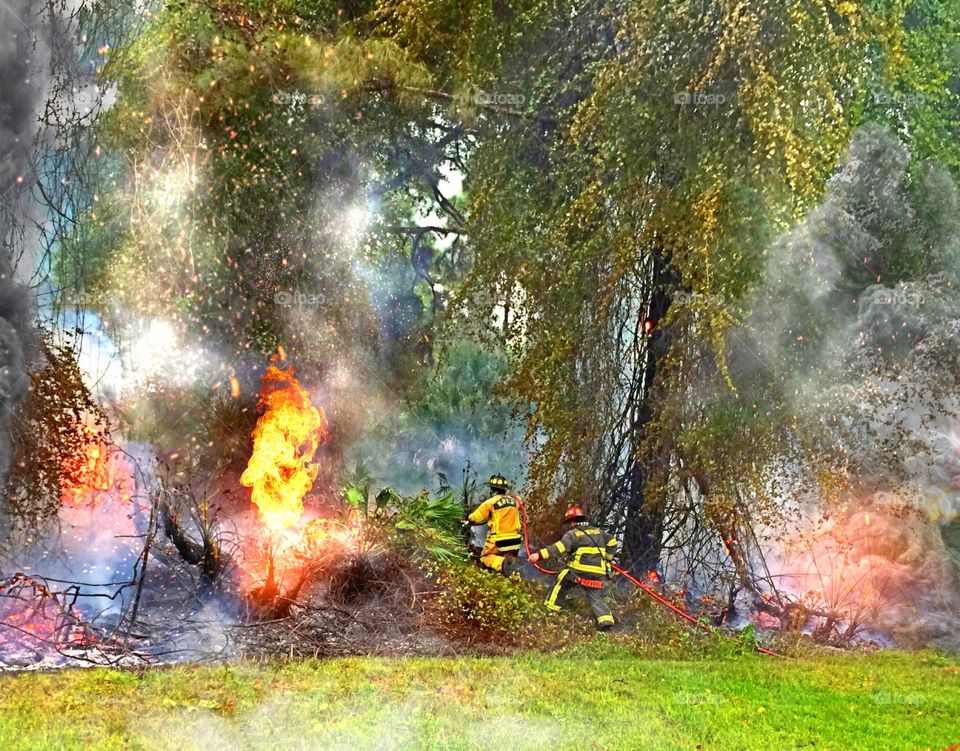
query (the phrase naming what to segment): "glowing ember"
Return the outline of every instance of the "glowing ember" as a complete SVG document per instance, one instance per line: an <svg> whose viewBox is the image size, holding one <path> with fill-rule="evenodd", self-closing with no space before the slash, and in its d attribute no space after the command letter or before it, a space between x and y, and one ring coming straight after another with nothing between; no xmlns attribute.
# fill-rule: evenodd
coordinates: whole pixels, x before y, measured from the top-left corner
<svg viewBox="0 0 960 751"><path fill-rule="evenodd" d="M251 498L263 523L271 530L278 531L296 525L303 512L303 498L310 491L319 468L311 462L321 442L326 439L326 420L323 412L312 404L307 392L298 381L292 367L281 369L278 365L280 357L275 355L262 378L258 408L263 411L252 434L254 441L253 451L247 466L240 479L241 484L252 489Z"/></svg>
<svg viewBox="0 0 960 751"><path fill-rule="evenodd" d="M17 574L0 582L0 656L13 652L22 647L35 651L55 650L67 646L81 646L89 644L96 639L94 635L86 633L72 607L62 602L42 584L23 574Z"/></svg>

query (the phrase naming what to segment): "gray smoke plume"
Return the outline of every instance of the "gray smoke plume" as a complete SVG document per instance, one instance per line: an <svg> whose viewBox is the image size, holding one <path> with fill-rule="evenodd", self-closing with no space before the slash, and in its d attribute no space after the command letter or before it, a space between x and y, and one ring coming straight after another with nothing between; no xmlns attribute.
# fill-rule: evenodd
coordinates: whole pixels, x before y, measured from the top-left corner
<svg viewBox="0 0 960 751"><path fill-rule="evenodd" d="M34 3L30 0L11 0L0 4L0 19L5 32L0 37L0 192L5 201L10 201L15 193L14 186L24 184L30 164L30 149L36 130L36 110L38 88L30 77L32 66L32 53L38 50L38 37L29 25L34 16Z"/></svg>
<svg viewBox="0 0 960 751"><path fill-rule="evenodd" d="M812 491L801 505L807 520L799 526L808 539L792 552L786 546L772 556L787 588L801 594L808 589L822 589L825 606L859 610L864 625L896 638L911 636L910 642L957 646L956 628L960 614L960 568L948 534L960 512L960 197L950 174L935 164L914 164L900 140L875 125L858 130L820 206L771 248L762 280L746 305L751 314L737 359L739 379L745 384L764 383L770 374L791 413L820 430L822 440L842 457L852 486L832 507Z"/></svg>
<svg viewBox="0 0 960 751"><path fill-rule="evenodd" d="M27 392L29 382L25 372L24 357L19 335L13 325L4 317L0 317L0 416L0 474L0 487L5 482L11 459L11 445L7 422L12 416L13 410Z"/></svg>
<svg viewBox="0 0 960 751"><path fill-rule="evenodd" d="M908 482L939 486L936 497L944 515L956 515L960 509L945 487L956 469L936 466L944 461L943 442L956 429L960 415L956 386L960 385L960 284L960 232L958 191L948 173L932 165L909 166L909 153L897 139L876 126L857 132L844 162L830 183L825 201L771 250L764 278L750 304L749 352L740 361L762 362L764 370L775 372L784 396L797 414L821 416L825 428L866 482L882 489Z"/></svg>
<svg viewBox="0 0 960 751"><path fill-rule="evenodd" d="M24 342L32 339L29 333L32 319L29 297L15 278L17 261L28 251L26 225L31 215L29 187L32 183L32 145L38 131L37 111L44 89L31 74L38 69L38 59L45 56L46 47L42 40L40 7L32 0L4 0L0 5L0 26L5 30L0 36L0 489L5 483L11 459L11 448L9 422L17 405L26 393L29 383L25 366ZM3 529L3 511L0 507L0 533Z"/></svg>

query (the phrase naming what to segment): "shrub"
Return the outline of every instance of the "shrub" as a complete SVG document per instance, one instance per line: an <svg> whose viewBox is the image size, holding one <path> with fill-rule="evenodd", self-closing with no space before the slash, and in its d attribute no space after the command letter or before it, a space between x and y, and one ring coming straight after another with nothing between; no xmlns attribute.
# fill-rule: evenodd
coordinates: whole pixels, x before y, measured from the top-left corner
<svg viewBox="0 0 960 751"><path fill-rule="evenodd" d="M441 560L447 560L466 557L466 544L459 524L465 511L449 490L432 498L426 489L415 495L406 496L389 487L378 493L372 507L369 501L369 482L350 480L343 492L344 501L361 515L368 533L407 553L425 552L428 556Z"/></svg>
<svg viewBox="0 0 960 751"><path fill-rule="evenodd" d="M523 582L516 576L506 577L480 568L468 562L455 560L429 564L428 573L439 591L427 608L426 615L433 627L464 644L495 642L504 646L526 645L552 630L547 622L547 612L542 604L543 594L535 585Z"/></svg>

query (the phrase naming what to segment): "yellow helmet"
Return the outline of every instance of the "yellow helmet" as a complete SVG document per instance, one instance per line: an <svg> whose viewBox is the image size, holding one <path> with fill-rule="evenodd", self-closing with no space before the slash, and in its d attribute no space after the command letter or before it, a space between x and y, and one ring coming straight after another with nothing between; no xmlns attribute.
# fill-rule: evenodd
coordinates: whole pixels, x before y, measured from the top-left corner
<svg viewBox="0 0 960 751"><path fill-rule="evenodd" d="M506 478L499 474L493 474L488 481L488 484L493 491L500 492L506 492L510 490L511 484Z"/></svg>

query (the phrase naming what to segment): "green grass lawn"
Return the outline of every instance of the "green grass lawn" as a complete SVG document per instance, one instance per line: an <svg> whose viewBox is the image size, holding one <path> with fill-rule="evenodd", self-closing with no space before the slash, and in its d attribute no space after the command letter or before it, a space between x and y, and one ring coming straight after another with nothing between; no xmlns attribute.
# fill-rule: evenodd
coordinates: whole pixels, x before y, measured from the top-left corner
<svg viewBox="0 0 960 751"><path fill-rule="evenodd" d="M828 749L873 751L944 748L960 741L960 661L928 654L840 655L798 659L772 658L759 655L680 661L640 659L598 647L594 658L588 649L575 657L533 655L511 658L356 658L291 663L177 667L136 672L96 669L0 676L0 749L155 749L221 751L248 749L312 750L421 749L570 749L694 749L738 750Z"/></svg>

